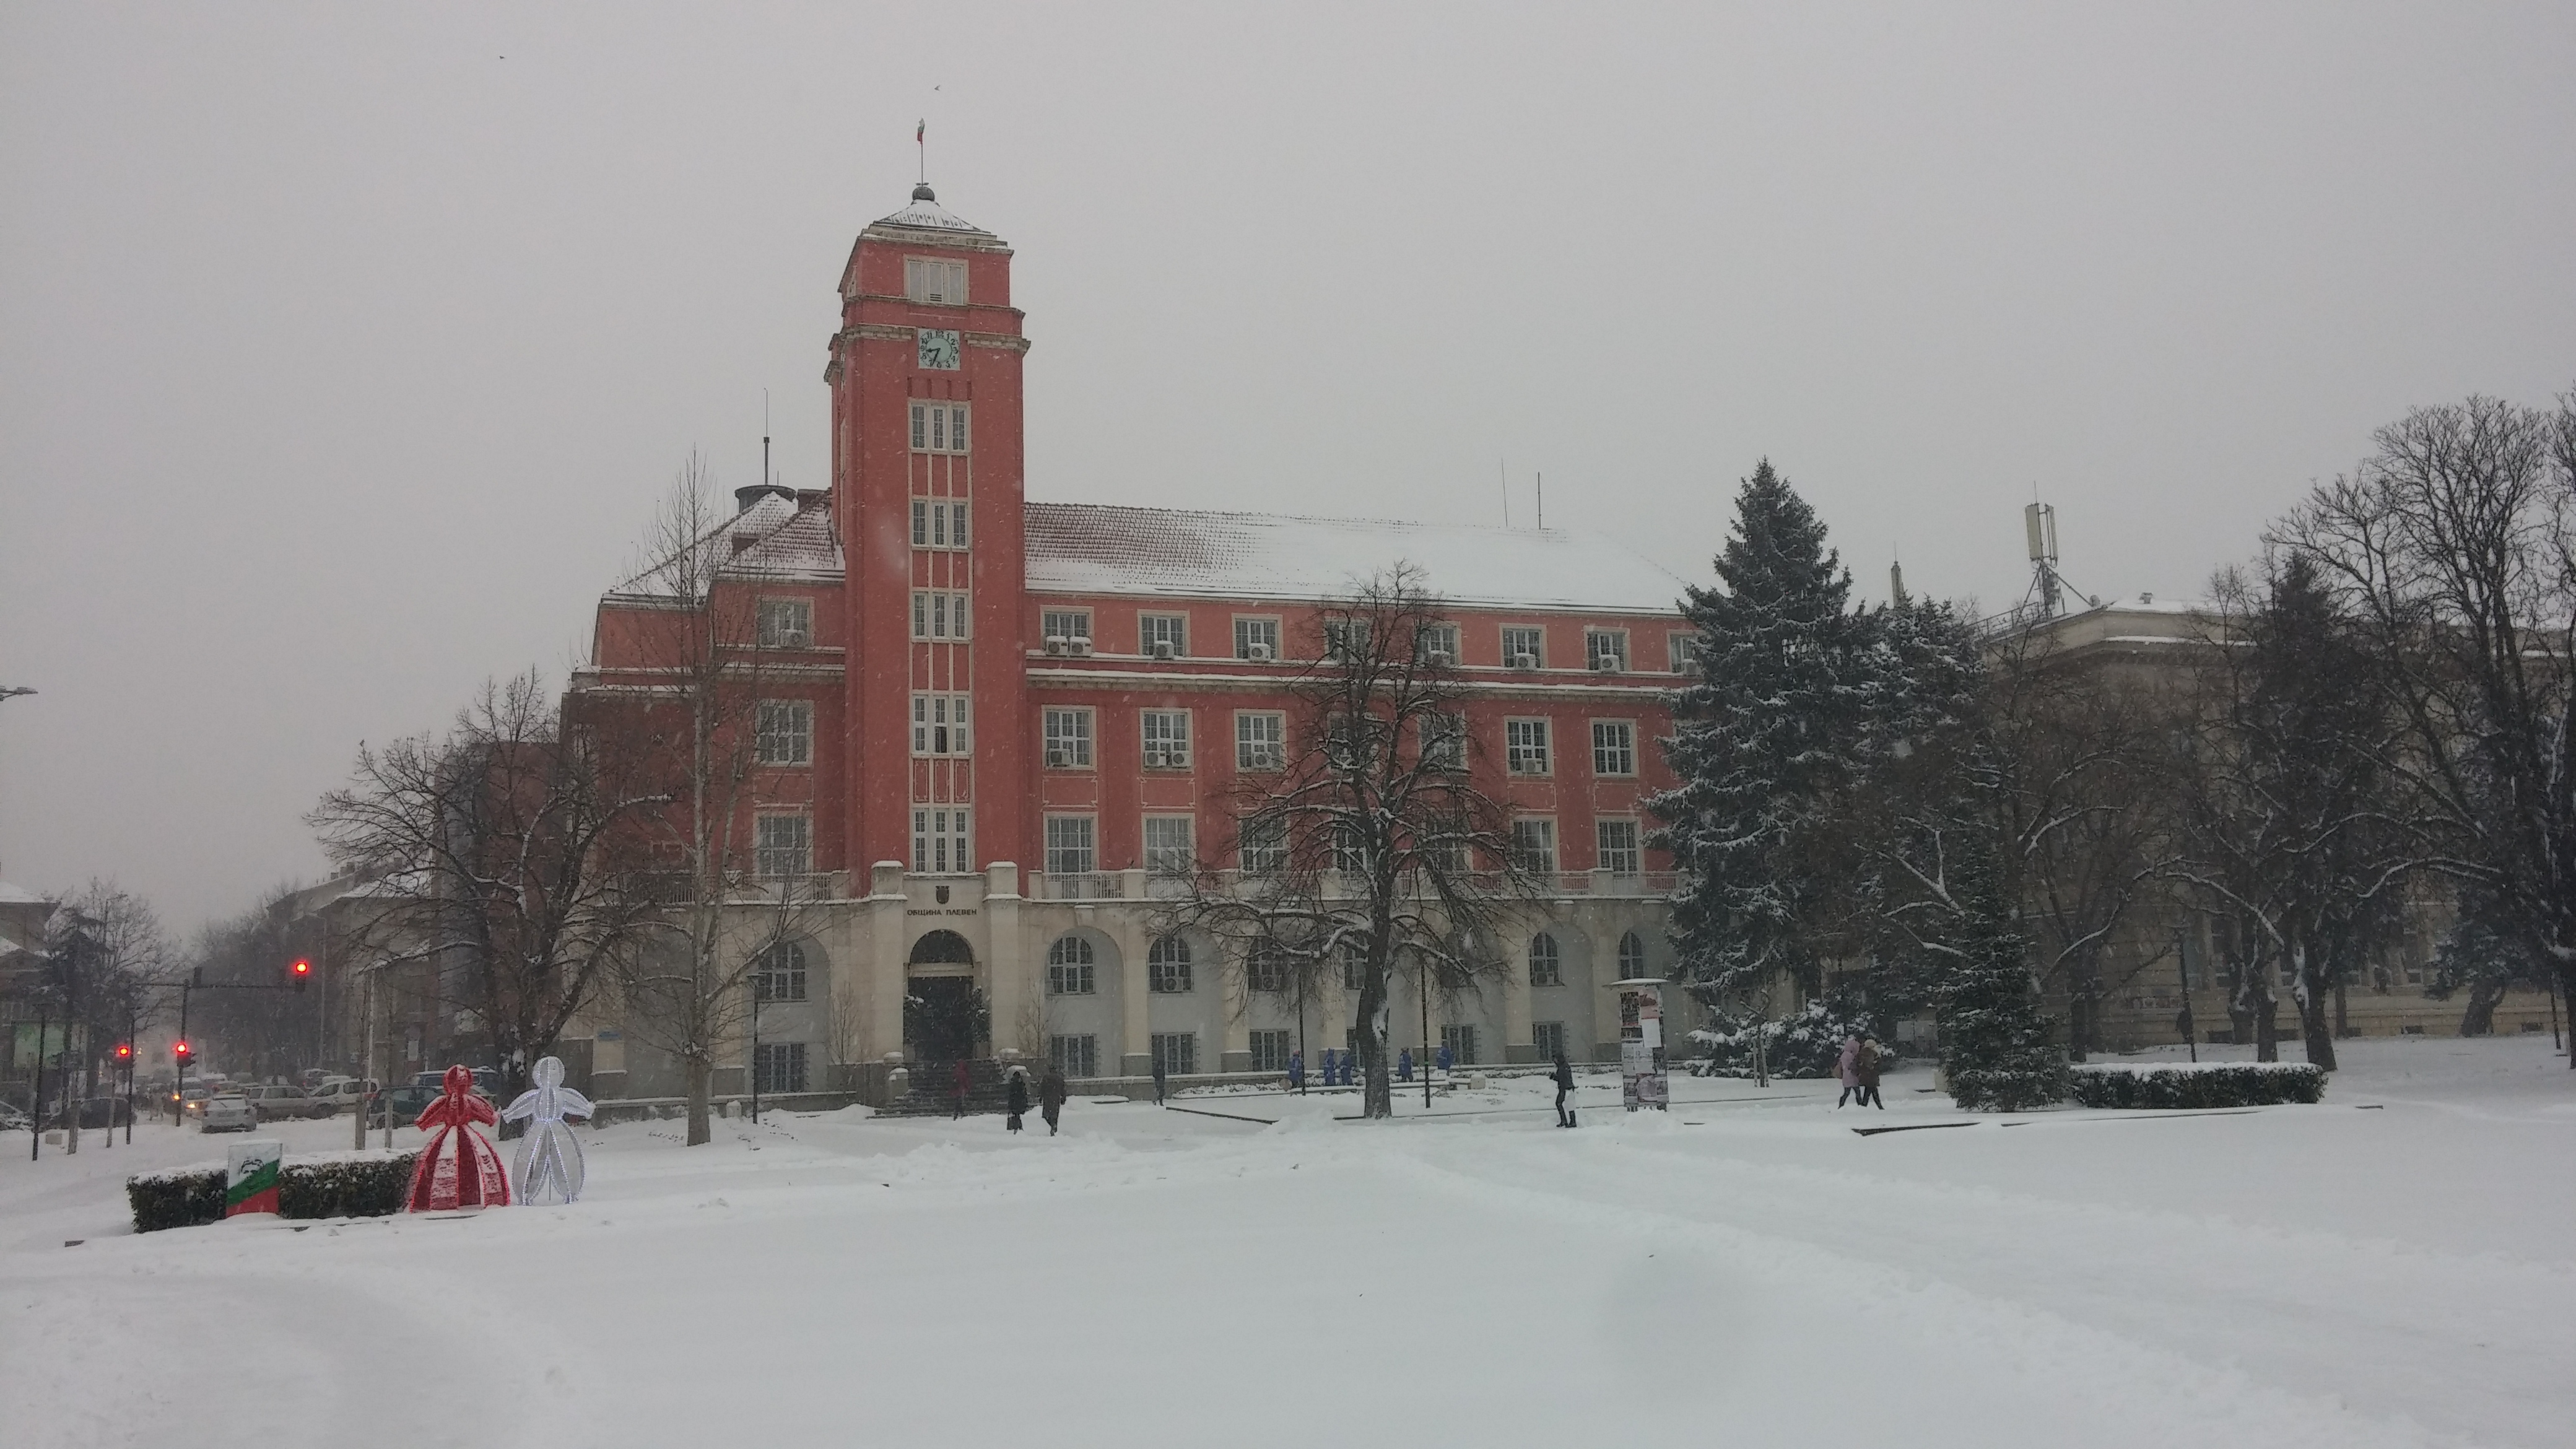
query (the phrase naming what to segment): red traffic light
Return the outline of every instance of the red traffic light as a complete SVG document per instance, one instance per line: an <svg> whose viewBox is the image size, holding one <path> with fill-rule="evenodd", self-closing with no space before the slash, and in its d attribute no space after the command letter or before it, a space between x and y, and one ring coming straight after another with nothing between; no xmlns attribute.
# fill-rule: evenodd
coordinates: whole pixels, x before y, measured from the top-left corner
<svg viewBox="0 0 2576 1449"><path fill-rule="evenodd" d="M182 1039L174 1044L174 1056L181 1059L187 1058L191 1051L189 1044Z"/></svg>
<svg viewBox="0 0 2576 1449"><path fill-rule="evenodd" d="M116 1057L120 1062L130 1060L134 1054L130 1043L120 1043L116 1049Z"/></svg>
<svg viewBox="0 0 2576 1449"><path fill-rule="evenodd" d="M301 978L309 976L311 971L311 965L308 959L298 958L292 964L292 972L296 977Z"/></svg>

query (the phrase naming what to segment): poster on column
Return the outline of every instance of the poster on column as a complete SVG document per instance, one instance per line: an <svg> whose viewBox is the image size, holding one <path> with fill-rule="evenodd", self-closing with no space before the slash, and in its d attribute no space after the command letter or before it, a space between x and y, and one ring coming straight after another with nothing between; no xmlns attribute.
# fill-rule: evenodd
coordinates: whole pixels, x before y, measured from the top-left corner
<svg viewBox="0 0 2576 1449"><path fill-rule="evenodd" d="M1660 1002L1662 982L1650 979L1622 981L1614 984L1619 993L1621 1078L1623 1107L1629 1111L1668 1109L1668 1081L1663 1046Z"/></svg>

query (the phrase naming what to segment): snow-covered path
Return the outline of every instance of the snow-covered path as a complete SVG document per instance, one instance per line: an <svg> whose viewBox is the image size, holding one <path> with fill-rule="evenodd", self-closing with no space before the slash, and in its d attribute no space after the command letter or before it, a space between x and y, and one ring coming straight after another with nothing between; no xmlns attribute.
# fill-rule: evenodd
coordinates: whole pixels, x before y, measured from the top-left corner
<svg viewBox="0 0 2576 1449"><path fill-rule="evenodd" d="M1277 1124L1076 1102L1065 1138L1007 1138L997 1120L872 1122L857 1113L722 1125L717 1144L689 1151L659 1124L590 1133L591 1193L572 1208L293 1227L259 1220L133 1238L115 1184L134 1166L205 1158L216 1142L146 1128L134 1150L0 1162L0 1392L12 1444L619 1445L1020 1438L1053 1444L1591 1442L1604 1436L1777 1445L1854 1435L1911 1445L2551 1445L2576 1421L2569 1205L2576 1202L2576 1081L2542 1041L2359 1043L2323 1107L2159 1120L2071 1112L1860 1139L1817 1084L1682 1083L1671 1116L1627 1118L1594 1102L1579 1133L1552 1132L1535 1082L1444 1097L1434 1116L1385 1127L1332 1122L1349 1099L1238 1097L1200 1104ZM1903 1074L1873 1125L1956 1120ZM284 1124L292 1147L344 1146L346 1123ZM414 1419L424 1385L462 1390Z"/></svg>

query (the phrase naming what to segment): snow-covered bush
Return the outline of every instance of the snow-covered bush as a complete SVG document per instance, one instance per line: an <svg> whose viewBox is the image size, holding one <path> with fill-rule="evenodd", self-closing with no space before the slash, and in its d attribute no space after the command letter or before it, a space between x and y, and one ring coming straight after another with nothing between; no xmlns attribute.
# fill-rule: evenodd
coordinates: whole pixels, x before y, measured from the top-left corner
<svg viewBox="0 0 2576 1449"><path fill-rule="evenodd" d="M2320 1067L2307 1063L2232 1063L2098 1064L2075 1069L2071 1092L2078 1105L2101 1108L2153 1109L2237 1107L2289 1103L2314 1104L2320 1100L2327 1076Z"/></svg>
<svg viewBox="0 0 2576 1449"><path fill-rule="evenodd" d="M1769 1075L1797 1079L1835 1076L1842 1043L1852 1035L1877 1040L1882 1070L1896 1062L1899 1052L1889 1039L1888 1023L1857 999L1839 993L1812 998L1797 1014L1767 1023L1766 1062ZM1690 1040L1705 1052L1690 1062L1693 1075L1747 1077L1754 1075L1754 1050L1760 1021L1720 1016L1710 1027L1690 1032Z"/></svg>
<svg viewBox="0 0 2576 1449"><path fill-rule="evenodd" d="M1962 908L1950 944L1952 954L1940 992L1939 1019L1944 1067L1953 1099L1963 1110L2009 1112L2056 1103L2067 1095L2067 1063L2062 1049L2051 1040L2049 1019L2041 1011L2036 983L2027 964L2025 944L2004 901L1991 847L1971 834L1960 858L1954 890Z"/></svg>
<svg viewBox="0 0 2576 1449"><path fill-rule="evenodd" d="M402 1211L417 1153L404 1152L391 1155L337 1154L319 1161L289 1162L281 1166L279 1180L280 1217L309 1218L385 1215ZM127 1181L127 1192L137 1233L215 1222L223 1216L226 1171L218 1165L138 1174Z"/></svg>

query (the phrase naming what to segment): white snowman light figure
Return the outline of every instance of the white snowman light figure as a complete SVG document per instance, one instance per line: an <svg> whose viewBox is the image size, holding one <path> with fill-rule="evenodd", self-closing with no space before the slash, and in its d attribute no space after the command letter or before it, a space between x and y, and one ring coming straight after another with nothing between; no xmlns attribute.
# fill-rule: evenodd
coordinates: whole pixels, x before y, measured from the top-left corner
<svg viewBox="0 0 2576 1449"><path fill-rule="evenodd" d="M594 1107L581 1093L561 1085L565 1069L558 1057L539 1058L531 1072L536 1085L519 1096L500 1114L504 1120L529 1119L530 1124L518 1150L513 1173L519 1202L528 1205L566 1204L578 1198L584 1182L584 1160L580 1145L564 1121L567 1116L587 1119Z"/></svg>

